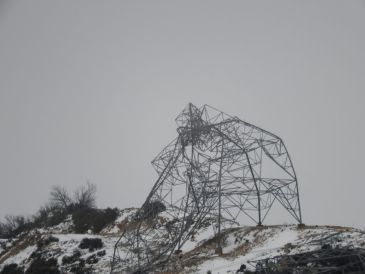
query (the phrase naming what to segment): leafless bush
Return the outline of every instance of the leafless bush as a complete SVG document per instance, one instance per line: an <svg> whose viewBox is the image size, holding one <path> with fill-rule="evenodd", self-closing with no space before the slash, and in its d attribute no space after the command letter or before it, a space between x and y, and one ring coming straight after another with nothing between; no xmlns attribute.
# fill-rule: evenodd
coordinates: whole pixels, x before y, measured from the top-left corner
<svg viewBox="0 0 365 274"><path fill-rule="evenodd" d="M85 185L76 190L74 194L74 204L79 208L94 208L96 203L96 187L93 183L87 182L86 187Z"/></svg>
<svg viewBox="0 0 365 274"><path fill-rule="evenodd" d="M70 194L65 187L61 186L53 186L50 195L50 207L53 209L57 209L65 211L71 214L73 210L80 208L91 208L95 207L96 195L96 186L88 181L87 184L80 187L73 192L73 195Z"/></svg>
<svg viewBox="0 0 365 274"><path fill-rule="evenodd" d="M27 230L37 227L56 225L64 221L68 214L72 214L83 209L91 209L95 210L96 202L96 186L93 184L88 182L87 184L80 187L74 191L72 196L64 186L53 186L50 192L50 198L48 203L41 207L38 211L32 218L28 218L21 216L7 215L4 222L0 222L0 237L11 238ZM96 224L102 223L103 224L112 221L114 215L107 212L102 216L101 220L95 219ZM96 225L97 228L100 227Z"/></svg>
<svg viewBox="0 0 365 274"><path fill-rule="evenodd" d="M27 229L27 225L31 222L30 221L29 219L23 216L7 215L5 218L5 222L1 223L0 226L0 232L2 237L7 237L5 238L11 237Z"/></svg>
<svg viewBox="0 0 365 274"><path fill-rule="evenodd" d="M39 219L40 221L41 222L46 221L53 209L53 207L51 205L47 204L45 205L40 207L35 218Z"/></svg>
<svg viewBox="0 0 365 274"><path fill-rule="evenodd" d="M20 227L24 226L27 222L26 218L24 216L20 216L8 215L5 217L6 225L9 228L7 229L13 231Z"/></svg>
<svg viewBox="0 0 365 274"><path fill-rule="evenodd" d="M5 237L5 231L6 233L5 228L3 223L0 223L0 238Z"/></svg>
<svg viewBox="0 0 365 274"><path fill-rule="evenodd" d="M61 186L53 186L50 193L50 200L51 206L52 206L63 209L67 209L70 205L72 202L72 200L68 192L65 187Z"/></svg>

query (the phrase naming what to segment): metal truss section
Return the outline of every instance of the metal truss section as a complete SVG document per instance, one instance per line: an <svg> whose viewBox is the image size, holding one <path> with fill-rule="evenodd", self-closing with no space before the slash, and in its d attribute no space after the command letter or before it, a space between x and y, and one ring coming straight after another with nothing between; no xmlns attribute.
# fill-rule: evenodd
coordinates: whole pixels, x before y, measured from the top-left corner
<svg viewBox="0 0 365 274"><path fill-rule="evenodd" d="M288 255L282 255L260 260L250 262L257 270L253 273L261 274L278 273L276 274L293 273L304 274L317 273L330 274L365 273L365 250L351 247L335 247L325 246L320 249L303 253Z"/></svg>
<svg viewBox="0 0 365 274"><path fill-rule="evenodd" d="M218 235L225 224L239 223L239 216L245 215L257 225L261 225L276 201L300 224L302 223L297 177L288 152L281 138L272 133L206 105L199 108L190 103L176 118L178 136L157 155L152 164L158 174L158 178L144 203L126 227L116 245L112 268L136 273L150 269L168 260L173 252L180 249L187 240L202 224L207 219L214 220L214 226ZM166 218L165 223L153 220L162 210ZM157 243L159 237L163 237L165 241Z"/></svg>

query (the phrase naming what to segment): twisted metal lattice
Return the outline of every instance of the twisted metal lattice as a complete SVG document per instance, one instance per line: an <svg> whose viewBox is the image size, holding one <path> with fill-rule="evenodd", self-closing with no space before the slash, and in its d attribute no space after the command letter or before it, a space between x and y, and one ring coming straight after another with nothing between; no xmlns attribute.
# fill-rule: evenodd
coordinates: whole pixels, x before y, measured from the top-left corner
<svg viewBox="0 0 365 274"><path fill-rule="evenodd" d="M274 134L206 105L199 108L190 103L176 118L178 136L158 154L152 163L159 176L145 202L125 227L122 236L116 244L112 266L112 271L123 270L129 273L139 273L157 266L167 260L174 250L179 250L187 240L202 224L208 218L214 220L218 235L224 223L237 223L240 215L245 215L258 225L262 224L275 201L279 202L293 217L298 223L302 223L297 178L290 157L282 140ZM164 211L170 221L164 223L152 222L150 212L157 211ZM164 241L158 241L162 236Z"/></svg>
<svg viewBox="0 0 365 274"><path fill-rule="evenodd" d="M286 254L260 260L252 261L249 263L256 268L255 273L258 274L266 274L275 273L279 274L290 273L307 274L311 273L332 274L344 274L365 273L365 249L355 248L350 246L346 247L329 247L324 247L315 250L297 254L290 255Z"/></svg>

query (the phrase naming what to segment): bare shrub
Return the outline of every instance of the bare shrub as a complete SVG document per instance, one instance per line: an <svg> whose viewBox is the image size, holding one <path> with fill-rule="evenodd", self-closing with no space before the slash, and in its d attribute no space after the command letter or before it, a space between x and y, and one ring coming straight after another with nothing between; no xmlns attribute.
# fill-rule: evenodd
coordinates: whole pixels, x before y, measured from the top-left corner
<svg viewBox="0 0 365 274"><path fill-rule="evenodd" d="M85 185L76 190L74 194L74 203L76 207L81 208L94 208L96 203L96 185L93 184L89 182L88 181L85 187Z"/></svg>
<svg viewBox="0 0 365 274"><path fill-rule="evenodd" d="M29 219L23 216L7 215L5 218L5 222L0 225L1 227L1 231L2 237L9 238L14 236L24 231L29 228L30 224L31 223Z"/></svg>
<svg viewBox="0 0 365 274"><path fill-rule="evenodd" d="M5 227L3 223L0 223L0 238L6 237L5 236L6 232Z"/></svg>
<svg viewBox="0 0 365 274"><path fill-rule="evenodd" d="M69 207L72 202L72 200L68 192L65 187L61 186L53 186L50 193L50 200L51 206L59 208L66 209Z"/></svg>
<svg viewBox="0 0 365 274"><path fill-rule="evenodd" d="M108 209L103 210L92 208L82 208L75 210L72 214L72 218L74 225L74 229L76 233L84 233L91 229L95 233L99 233L103 229L109 224L113 222L118 216L119 211L116 209L106 208Z"/></svg>
<svg viewBox="0 0 365 274"><path fill-rule="evenodd" d="M93 251L97 249L99 249L103 247L103 243L101 239L99 238L83 238L79 245L79 248L82 249L89 249L89 251Z"/></svg>
<svg viewBox="0 0 365 274"><path fill-rule="evenodd" d="M96 186L93 184L88 182L87 184L80 187L73 192L73 195L70 195L66 188L62 186L53 186L50 192L49 202L40 208L36 214L29 218L23 216L7 215L4 222L0 222L0 237L5 238L10 238L30 229L46 226L52 226L57 225L65 220L69 214L72 214L83 209L93 209L93 213L101 213L93 216L85 216L91 219L95 218L91 225L94 230L99 231L105 227L109 223L115 220L116 216L118 215L116 211L109 209L105 211L100 211L96 210ZM91 228L87 222L79 229L84 231L84 227Z"/></svg>
<svg viewBox="0 0 365 274"><path fill-rule="evenodd" d="M166 206L160 201L157 200L153 201L152 201L146 204L142 207L142 218L146 219L147 218L152 218L156 217L159 213L163 212L166 210Z"/></svg>

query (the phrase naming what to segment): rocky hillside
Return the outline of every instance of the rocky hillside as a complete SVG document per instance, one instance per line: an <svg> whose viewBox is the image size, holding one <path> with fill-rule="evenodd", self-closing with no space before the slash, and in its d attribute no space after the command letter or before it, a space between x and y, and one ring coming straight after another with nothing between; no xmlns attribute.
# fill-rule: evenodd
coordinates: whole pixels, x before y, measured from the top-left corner
<svg viewBox="0 0 365 274"><path fill-rule="evenodd" d="M361 231L353 228L330 226L312 226L298 227L294 225L279 225L258 227L244 226L227 229L222 233L223 255L215 255L216 241L211 226L200 229L184 246L181 254L172 256L169 269L173 269L173 273L198 273L205 274L209 272L214 273L235 273L243 263L250 269L254 269L255 265L251 261L280 254L294 254L321 248L329 240L337 246L352 246L365 248L365 234ZM76 234L71 216L58 225L46 228L39 228L24 232L14 238L6 240L0 240L0 273L42 273L41 269L45 269L43 273L110 273L110 262L113 255L114 245L124 225L136 209L126 209L119 212L119 217L111 224L96 234L89 231L84 234Z"/></svg>

